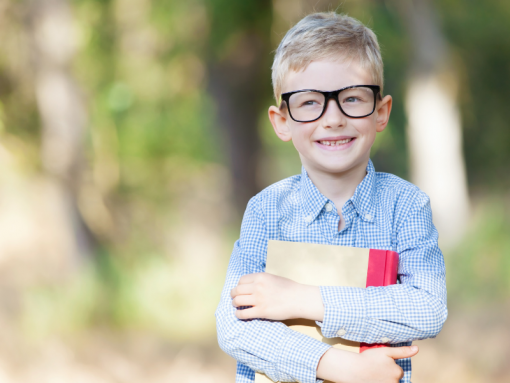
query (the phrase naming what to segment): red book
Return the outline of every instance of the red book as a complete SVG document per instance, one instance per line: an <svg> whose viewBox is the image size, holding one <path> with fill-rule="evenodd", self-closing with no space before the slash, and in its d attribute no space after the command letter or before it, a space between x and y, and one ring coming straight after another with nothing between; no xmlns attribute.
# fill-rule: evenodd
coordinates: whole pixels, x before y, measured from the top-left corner
<svg viewBox="0 0 510 383"><path fill-rule="evenodd" d="M369 261L367 273L366 287L371 287L386 286L396 284L397 281L398 265L399 258L398 253L388 250L381 250L369 249ZM374 344L360 343L360 353L370 348L380 347L384 347L384 344Z"/></svg>
<svg viewBox="0 0 510 383"><path fill-rule="evenodd" d="M383 286L395 284L397 280L398 262L398 254L392 251L305 243L270 240L268 244L266 267L266 272L288 278L300 283L312 285L361 287L360 288ZM340 332L338 338L323 338L320 328L314 321L298 319L283 321L290 328L338 348L358 353L374 347L384 347L384 344L368 344L350 341L342 338ZM255 383L272 382L265 375L257 373Z"/></svg>

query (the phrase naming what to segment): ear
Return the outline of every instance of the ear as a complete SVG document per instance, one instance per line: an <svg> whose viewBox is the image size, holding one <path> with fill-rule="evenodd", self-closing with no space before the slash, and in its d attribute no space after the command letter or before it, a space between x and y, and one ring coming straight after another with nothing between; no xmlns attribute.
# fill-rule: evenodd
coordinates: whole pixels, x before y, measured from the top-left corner
<svg viewBox="0 0 510 383"><path fill-rule="evenodd" d="M287 112L285 108L279 108L275 106L270 106L268 112L269 118L276 134L281 140L286 142L292 139L291 131L287 125L288 116Z"/></svg>
<svg viewBox="0 0 510 383"><path fill-rule="evenodd" d="M392 105L392 96L386 95L382 100L377 103L376 110L377 115L376 118L376 131L381 132L385 129L388 123L391 111Z"/></svg>

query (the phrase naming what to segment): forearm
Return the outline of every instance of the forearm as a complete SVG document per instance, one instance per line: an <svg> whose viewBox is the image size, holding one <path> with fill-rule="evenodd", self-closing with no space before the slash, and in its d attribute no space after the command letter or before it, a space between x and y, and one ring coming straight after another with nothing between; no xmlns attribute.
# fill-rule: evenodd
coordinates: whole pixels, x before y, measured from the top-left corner
<svg viewBox="0 0 510 383"><path fill-rule="evenodd" d="M235 315L236 309L232 304L232 300L230 296L230 290L235 287L240 277L244 272L239 255L235 249L228 269L226 282L220 303L216 312L218 339L221 348L237 360L254 370L263 372L275 381L289 382L296 381L315 383L316 379L316 370L319 358L331 347L323 343L292 330L280 322L276 322L256 319L247 321L239 320Z"/></svg>
<svg viewBox="0 0 510 383"><path fill-rule="evenodd" d="M366 351L360 354L333 348L327 351L320 360L317 370L317 376L332 382L339 383L382 382L398 382L404 375L404 370L396 364L394 360L408 358L413 356L419 351L415 345L414 347L402 347L398 348L386 347Z"/></svg>
<svg viewBox="0 0 510 383"><path fill-rule="evenodd" d="M272 381L291 382L299 381L310 383L316 383L316 369L319 359L331 347L322 343L286 328L282 331L271 326L277 323L258 320L251 320L244 330L239 326L227 324L228 334L218 326L218 338L220 346L224 351L238 361L255 371L265 373Z"/></svg>
<svg viewBox="0 0 510 383"><path fill-rule="evenodd" d="M317 286L299 284L299 291L296 292L296 308L293 317L318 321L323 321L324 317L324 306L320 288Z"/></svg>
<svg viewBox="0 0 510 383"><path fill-rule="evenodd" d="M384 287L360 289L356 288L329 287L320 287L325 307L324 322L320 323L324 337L336 337L339 331L343 334L342 337L354 341L369 343L398 343L433 337L437 335L441 329L447 316L446 304L428 291L408 285L402 284Z"/></svg>

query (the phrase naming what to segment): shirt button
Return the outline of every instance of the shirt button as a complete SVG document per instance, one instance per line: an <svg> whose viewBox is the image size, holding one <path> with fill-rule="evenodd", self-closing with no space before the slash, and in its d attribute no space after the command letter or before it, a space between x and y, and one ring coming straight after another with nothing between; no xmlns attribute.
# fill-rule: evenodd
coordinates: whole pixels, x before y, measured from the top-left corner
<svg viewBox="0 0 510 383"><path fill-rule="evenodd" d="M390 339L386 337L382 337L384 338L381 338L381 343L387 343L391 340Z"/></svg>
<svg viewBox="0 0 510 383"><path fill-rule="evenodd" d="M326 203L325 208L327 212L331 212L333 208L332 204L330 203Z"/></svg>
<svg viewBox="0 0 510 383"><path fill-rule="evenodd" d="M308 223L312 221L313 217L312 219L312 216L307 216L304 218L305 222L309 222Z"/></svg>
<svg viewBox="0 0 510 383"><path fill-rule="evenodd" d="M346 334L346 330L343 328L339 330L338 330L336 334L339 336L344 336Z"/></svg>
<svg viewBox="0 0 510 383"><path fill-rule="evenodd" d="M366 214L365 217L365 219L370 221L371 219L372 221L372 217L371 214Z"/></svg>

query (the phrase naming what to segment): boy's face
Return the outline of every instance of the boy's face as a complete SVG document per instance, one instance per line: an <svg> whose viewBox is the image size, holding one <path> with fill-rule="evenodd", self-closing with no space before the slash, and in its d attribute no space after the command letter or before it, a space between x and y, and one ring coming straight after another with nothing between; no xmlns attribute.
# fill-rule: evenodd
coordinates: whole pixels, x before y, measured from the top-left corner
<svg viewBox="0 0 510 383"><path fill-rule="evenodd" d="M382 132L387 124L391 109L391 96L385 96L382 100L378 99L374 113L369 116L361 118L351 118L342 113L335 101L331 98L322 117L315 121L309 122L296 122L289 115L288 110L285 104L280 108L273 106L269 108L269 117L277 135L284 141L292 140L301 158L302 163L308 172L317 173L337 174L348 173L365 168L368 162L371 148L375 140L376 132ZM287 74L283 84L282 93L306 89L312 89L324 91L331 91L354 85L374 85L370 72L355 61L345 60L323 60L310 63L304 71L297 72L293 71Z"/></svg>

